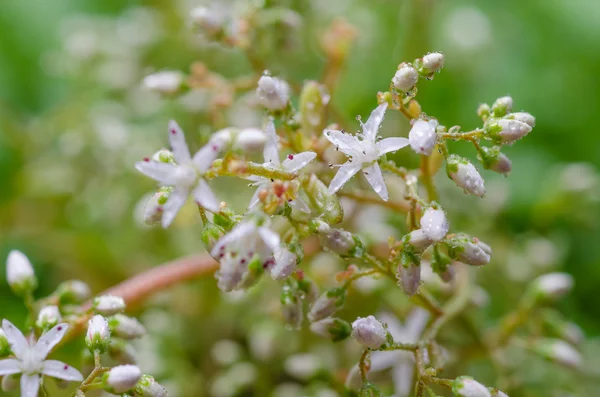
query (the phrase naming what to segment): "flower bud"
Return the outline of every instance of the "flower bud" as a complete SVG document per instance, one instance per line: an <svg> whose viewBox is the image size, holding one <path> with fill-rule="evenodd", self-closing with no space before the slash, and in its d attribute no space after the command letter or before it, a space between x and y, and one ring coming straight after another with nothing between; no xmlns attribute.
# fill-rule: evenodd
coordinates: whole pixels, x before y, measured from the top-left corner
<svg viewBox="0 0 600 397"><path fill-rule="evenodd" d="M414 67L407 63L401 63L392 79L393 86L398 90L404 92L408 92L414 87L418 80L419 76L417 71Z"/></svg>
<svg viewBox="0 0 600 397"><path fill-rule="evenodd" d="M40 311L36 322L36 326L42 330L48 330L58 324L62 319L59 309L56 305L49 306L43 307Z"/></svg>
<svg viewBox="0 0 600 397"><path fill-rule="evenodd" d="M451 258L472 266L482 266L490 262L492 252L491 248L486 244L482 242L478 239L464 234L459 234L448 241L448 252Z"/></svg>
<svg viewBox="0 0 600 397"><path fill-rule="evenodd" d="M2 391L6 393L8 393L17 390L19 386L19 381L20 377L19 374L15 374L11 375L6 375L2 378L1 387Z"/></svg>
<svg viewBox="0 0 600 397"><path fill-rule="evenodd" d="M94 311L105 316L113 315L124 311L126 306L123 298L116 296L108 295L104 295L99 297L94 298L93 305Z"/></svg>
<svg viewBox="0 0 600 397"><path fill-rule="evenodd" d="M144 374L136 386L134 392L134 396L139 397L168 397L168 393L166 389L155 380L152 376Z"/></svg>
<svg viewBox="0 0 600 397"><path fill-rule="evenodd" d="M504 119L498 119L485 126L485 131L489 136L502 143L512 143L522 138L532 131L532 127L522 121L508 119L502 118Z"/></svg>
<svg viewBox="0 0 600 397"><path fill-rule="evenodd" d="M0 358L3 358L12 354L12 351L9 343L3 330L0 327Z"/></svg>
<svg viewBox="0 0 600 397"><path fill-rule="evenodd" d="M174 164L176 163L174 155L174 153L170 150L164 148L159 150L152 155L152 161L160 162L163 163Z"/></svg>
<svg viewBox="0 0 600 397"><path fill-rule="evenodd" d="M287 107L290 98L289 85L283 80L266 75L263 75L258 82L257 95L262 105L270 110L282 110Z"/></svg>
<svg viewBox="0 0 600 397"><path fill-rule="evenodd" d="M411 232L403 237L402 241L406 244L410 245L413 249L413 251L417 252L421 252L428 248L433 242L422 229L416 229Z"/></svg>
<svg viewBox="0 0 600 397"><path fill-rule="evenodd" d="M127 340L140 338L145 335L146 331L145 327L136 319L127 316L122 314L116 314L116 315L108 319L108 325L113 335Z"/></svg>
<svg viewBox="0 0 600 397"><path fill-rule="evenodd" d="M279 281L284 280L290 276L296 269L299 261L299 257L295 253L284 247L280 247L274 254L275 264L271 267L270 272L272 278Z"/></svg>
<svg viewBox="0 0 600 397"><path fill-rule="evenodd" d="M489 105L484 103L484 104L479 105L477 112L478 115L484 122L489 118L491 110Z"/></svg>
<svg viewBox="0 0 600 397"><path fill-rule="evenodd" d="M321 221L317 221L318 222L316 229L319 235L321 244L325 249L330 250L343 256L360 257L364 254L365 250L364 245L358 237L349 232L342 229L332 228L326 223Z"/></svg>
<svg viewBox="0 0 600 397"><path fill-rule="evenodd" d="M434 119L428 121L421 119L415 121L409 133L409 143L412 149L418 154L427 155L427 156L431 155L437 141L437 136L436 129L439 123Z"/></svg>
<svg viewBox="0 0 600 397"><path fill-rule="evenodd" d="M289 285L284 285L281 292L280 299L283 317L285 322L294 329L298 329L301 327L303 318L303 304L296 291Z"/></svg>
<svg viewBox="0 0 600 397"><path fill-rule="evenodd" d="M511 111L513 106L513 100L511 96L506 96L497 99L493 104L491 109L493 114L497 117L501 117L505 115Z"/></svg>
<svg viewBox="0 0 600 397"><path fill-rule="evenodd" d="M480 152L478 156L483 165L485 169L489 169L493 171L501 174L508 175L512 169L512 162L507 156L500 152L500 147L495 146L493 147L482 147Z"/></svg>
<svg viewBox="0 0 600 397"><path fill-rule="evenodd" d="M331 225L339 223L343 220L343 210L337 195L328 194L328 186L323 183L314 173L308 178L303 178L302 185L310 200L312 205L321 215L321 219Z"/></svg>
<svg viewBox="0 0 600 397"><path fill-rule="evenodd" d="M452 381L452 390L455 396L462 397L491 397L490 391L483 385L476 381L470 376L461 376Z"/></svg>
<svg viewBox="0 0 600 397"><path fill-rule="evenodd" d="M190 15L192 24L206 32L207 34L214 35L222 31L225 23L225 14L220 10L213 7L204 7L200 6L191 10Z"/></svg>
<svg viewBox="0 0 600 397"><path fill-rule="evenodd" d="M525 112L517 112L513 113L510 113L507 117L524 123L528 125L533 128L535 126L535 122L536 120L534 116L529 113Z"/></svg>
<svg viewBox="0 0 600 397"><path fill-rule="evenodd" d="M420 284L421 278L421 268L419 264L409 263L405 265L401 263L397 269L397 276L400 280L401 286L404 292L409 296L411 296L417 293ZM404 253L400 255L404 257Z"/></svg>
<svg viewBox="0 0 600 397"><path fill-rule="evenodd" d="M37 279L35 275L31 264L27 257L21 252L17 250L11 250L7 258L6 274L8 284L16 295L23 296L37 288Z"/></svg>
<svg viewBox="0 0 600 397"><path fill-rule="evenodd" d="M256 128L247 128L240 130L236 137L234 148L239 149L245 152L257 152L262 151L267 140L265 133L261 130Z"/></svg>
<svg viewBox="0 0 600 397"><path fill-rule="evenodd" d="M103 386L108 392L116 394L124 393L134 388L142 376L142 372L137 366L131 365L121 365L112 368L108 373L104 374L102 380Z"/></svg>
<svg viewBox="0 0 600 397"><path fill-rule="evenodd" d="M201 234L201 239L208 252L212 250L217 241L225 235L225 231L223 227L212 223L205 224Z"/></svg>
<svg viewBox="0 0 600 397"><path fill-rule="evenodd" d="M102 353L106 352L108 348L109 341L110 335L110 331L109 326L107 320L103 316L99 315L95 315L88 323L88 329L86 335L85 341L88 348L92 352L96 351Z"/></svg>
<svg viewBox="0 0 600 397"><path fill-rule="evenodd" d="M574 283L572 276L566 273L555 272L557 273L551 273L540 276L530 284L530 293L536 297L538 301L553 301L562 297L566 294L571 291Z"/></svg>
<svg viewBox="0 0 600 397"><path fill-rule="evenodd" d="M88 299L91 295L91 291L89 287L85 282L78 280L70 280L60 284L57 289L56 293L58 298L61 305L68 304L78 304L82 303Z"/></svg>
<svg viewBox="0 0 600 397"><path fill-rule="evenodd" d="M491 397L508 397L508 395L501 391L495 388L488 388L489 392L490 390Z"/></svg>
<svg viewBox="0 0 600 397"><path fill-rule="evenodd" d="M447 220L445 212L441 208L437 209L430 206L424 213L420 221L421 225L421 229L428 238L434 241L439 242L445 237L449 230L449 224Z"/></svg>
<svg viewBox="0 0 600 397"><path fill-rule="evenodd" d="M350 335L352 331L352 327L348 322L341 319L332 317L326 318L312 323L310 327L311 331L318 335L328 338L335 342L340 341L346 339Z"/></svg>
<svg viewBox="0 0 600 397"><path fill-rule="evenodd" d="M447 160L447 164L446 171L449 177L455 182L457 186L463 188L466 193L481 197L485 194L485 188L483 179L475 167L466 159L456 155L450 155Z"/></svg>
<svg viewBox="0 0 600 397"><path fill-rule="evenodd" d="M163 94L173 94L179 91L182 87L184 81L184 77L182 73L178 71L162 71L145 77L143 81L143 85L146 89Z"/></svg>
<svg viewBox="0 0 600 397"><path fill-rule="evenodd" d="M530 349L544 358L570 368L577 368L581 366L582 362L581 354L573 347L568 343L558 339L547 338L543 338L536 341L530 345Z"/></svg>
<svg viewBox="0 0 600 397"><path fill-rule="evenodd" d="M111 358L115 361L121 364L136 364L137 360L136 357L136 352L133 346L126 341L122 339L118 338L112 338L108 348L108 353Z"/></svg>
<svg viewBox="0 0 600 397"><path fill-rule="evenodd" d="M330 100L330 96L325 86L314 81L307 81L304 85L300 98L300 107L301 123L302 129L305 134L319 134L325 127L327 119L327 106Z"/></svg>
<svg viewBox="0 0 600 397"><path fill-rule="evenodd" d="M440 71L444 64L445 59L443 54L438 52L434 52L426 55L422 58L422 65L423 71L427 74L434 73Z"/></svg>
<svg viewBox="0 0 600 397"><path fill-rule="evenodd" d="M345 290L340 288L336 288L325 292L313 303L307 316L310 321L313 322L319 321L332 315L344 304L345 298Z"/></svg>
<svg viewBox="0 0 600 397"><path fill-rule="evenodd" d="M359 318L352 323L352 336L360 343L371 349L379 349L386 341L387 332L381 323L373 316L371 315L365 318Z"/></svg>

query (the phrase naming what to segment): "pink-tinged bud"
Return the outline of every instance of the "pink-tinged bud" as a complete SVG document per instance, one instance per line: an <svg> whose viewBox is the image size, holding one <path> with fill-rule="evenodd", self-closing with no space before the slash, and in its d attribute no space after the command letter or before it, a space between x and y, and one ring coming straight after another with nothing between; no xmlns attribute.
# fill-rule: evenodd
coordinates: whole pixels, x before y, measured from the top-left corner
<svg viewBox="0 0 600 397"><path fill-rule="evenodd" d="M491 110L493 114L497 117L501 117L505 115L511 111L513 106L513 100L511 96L506 96L497 99L492 106Z"/></svg>
<svg viewBox="0 0 600 397"><path fill-rule="evenodd" d="M492 137L496 137L503 143L512 143L526 136L532 129L532 127L525 123L517 120L505 119L500 119L486 127Z"/></svg>
<svg viewBox="0 0 600 397"><path fill-rule="evenodd" d="M34 273L32 265L26 256L21 252L17 250L11 250L7 258L6 269L6 275L7 281L14 293L20 296L23 296L33 291L37 286L37 279Z"/></svg>
<svg viewBox="0 0 600 397"><path fill-rule="evenodd" d="M421 252L428 248L428 247L434 243L422 229L416 229L411 232L403 237L402 241L407 244L411 246L417 252Z"/></svg>
<svg viewBox="0 0 600 397"><path fill-rule="evenodd" d="M337 228L331 228L327 223L320 221L314 221L312 226L317 232L319 236L321 244L325 249L330 250L341 255L346 256L360 257L364 254L365 250L363 243L358 237L347 231Z"/></svg>
<svg viewBox="0 0 600 397"><path fill-rule="evenodd" d="M486 387L469 376L461 376L452 381L452 390L456 397L491 397L490 391Z"/></svg>
<svg viewBox="0 0 600 397"><path fill-rule="evenodd" d="M430 206L424 213L420 221L422 230L426 236L430 239L434 241L441 241L445 237L449 230L449 224L447 220L445 212L441 209L436 209Z"/></svg>
<svg viewBox="0 0 600 397"><path fill-rule="evenodd" d="M397 71L392 79L392 83L395 88L400 91L404 92L408 92L414 87L418 80L419 76L417 71L414 67L407 63L403 63L399 65L399 66Z"/></svg>
<svg viewBox="0 0 600 397"><path fill-rule="evenodd" d="M290 97L290 89L288 83L280 79L265 75L263 75L258 82L257 95L263 106L270 110L284 110L288 105Z"/></svg>
<svg viewBox="0 0 600 397"><path fill-rule="evenodd" d="M532 294L540 301L553 301L559 299L568 293L573 288L574 282L573 277L566 273L555 272L557 273L551 273L540 276L531 283L530 288Z"/></svg>
<svg viewBox="0 0 600 397"><path fill-rule="evenodd" d="M475 167L466 159L456 155L451 155L448 157L446 171L449 177L460 187L467 193L481 197L485 194L485 187L483 179Z"/></svg>
<svg viewBox="0 0 600 397"><path fill-rule="evenodd" d="M109 372L104 375L102 380L104 388L111 393L121 394L135 388L142 375L141 371L137 366L131 365L121 365L112 368Z"/></svg>
<svg viewBox="0 0 600 397"><path fill-rule="evenodd" d="M89 350L92 352L96 351L100 353L106 352L108 348L110 335L110 329L107 321L102 315L95 315L88 323L88 328L85 339L86 344Z"/></svg>
<svg viewBox="0 0 600 397"><path fill-rule="evenodd" d="M490 262L492 252L491 247L478 239L462 234L460 234L448 240L448 252L451 258L472 266L482 266Z"/></svg>
<svg viewBox="0 0 600 397"><path fill-rule="evenodd" d="M345 300L345 289L337 288L325 292L313 303L307 316L311 322L315 322L331 316L342 306Z"/></svg>
<svg viewBox="0 0 600 397"><path fill-rule="evenodd" d="M381 323L373 316L371 315L365 318L359 318L352 323L352 335L358 342L371 349L377 349L386 342L386 338L387 332Z"/></svg>
<svg viewBox="0 0 600 397"><path fill-rule="evenodd" d="M533 128L535 125L536 120L534 116L529 113L525 112L517 112L513 113L510 113L507 117L525 123L531 127Z"/></svg>
<svg viewBox="0 0 600 397"><path fill-rule="evenodd" d="M538 339L530 345L530 349L544 358L570 368L579 368L582 363L582 358L580 353L572 346L566 342L558 339L546 338Z"/></svg>
<svg viewBox="0 0 600 397"><path fill-rule="evenodd" d="M173 94L177 92L183 87L184 77L182 73L178 71L162 71L145 77L143 81L143 84L146 89L163 94Z"/></svg>
<svg viewBox="0 0 600 397"><path fill-rule="evenodd" d="M351 334L352 328L349 323L344 320L337 318L329 317L312 323L310 327L311 331L316 334L330 339L335 342L345 339Z"/></svg>
<svg viewBox="0 0 600 397"><path fill-rule="evenodd" d="M430 73L434 73L440 71L444 65L445 58L444 55L438 52L434 52L426 55L422 58L422 66L426 72Z"/></svg>
<svg viewBox="0 0 600 397"><path fill-rule="evenodd" d="M409 141L411 148L418 154L430 156L437 142L437 136L436 129L438 125L437 120L429 120L429 121L418 119L413 125L409 133Z"/></svg>

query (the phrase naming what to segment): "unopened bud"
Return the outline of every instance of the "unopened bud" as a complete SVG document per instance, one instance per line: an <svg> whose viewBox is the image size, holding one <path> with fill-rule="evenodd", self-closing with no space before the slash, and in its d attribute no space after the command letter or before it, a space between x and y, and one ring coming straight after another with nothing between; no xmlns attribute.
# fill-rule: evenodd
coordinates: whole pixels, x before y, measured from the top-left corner
<svg viewBox="0 0 600 397"><path fill-rule="evenodd" d="M427 120L420 119L415 121L409 133L409 143L412 149L418 154L427 155L427 156L431 155L437 141L437 136L436 129L439 123L435 119L427 121Z"/></svg>
<svg viewBox="0 0 600 397"><path fill-rule="evenodd" d="M139 382L137 384L134 391L134 396L139 397L168 397L168 393L166 389L155 380L152 376L148 375L143 375Z"/></svg>
<svg viewBox="0 0 600 397"><path fill-rule="evenodd" d="M490 116L491 110L489 105L484 103L484 104L479 105L477 112L478 116L485 122Z"/></svg>
<svg viewBox="0 0 600 397"><path fill-rule="evenodd" d="M36 326L42 330L48 330L58 324L62 319L60 312L58 307L54 305L50 306L43 307L40 311L36 322Z"/></svg>
<svg viewBox="0 0 600 397"><path fill-rule="evenodd" d="M299 259L295 253L284 247L280 247L274 254L275 263L271 269L270 272L272 278L279 281L284 280L287 278L296 270Z"/></svg>
<svg viewBox="0 0 600 397"><path fill-rule="evenodd" d="M489 392L490 390L491 397L508 397L508 395L501 391L495 388L488 388Z"/></svg>
<svg viewBox="0 0 600 397"><path fill-rule="evenodd" d="M136 352L133 346L126 341L122 339L118 338L111 338L110 344L108 348L108 353L111 358L112 359L121 364L136 364L137 361L136 356Z"/></svg>
<svg viewBox="0 0 600 397"><path fill-rule="evenodd" d="M328 186L323 183L314 173L308 178L303 178L302 185L308 196L311 202L311 207L314 207L318 212L322 214L321 217L326 223L333 225L341 222L343 218L343 210L337 195L328 194Z"/></svg>
<svg viewBox="0 0 600 397"><path fill-rule="evenodd" d="M311 133L316 134L320 133L324 129L327 119L327 106L330 100L330 96L325 86L314 81L307 81L304 85L300 98L300 110L302 130L307 134Z"/></svg>
<svg viewBox="0 0 600 397"><path fill-rule="evenodd" d="M301 326L303 318L303 306L302 301L295 290L290 285L284 285L281 292L280 299L283 317L285 322L294 329L299 329Z"/></svg>
<svg viewBox="0 0 600 397"><path fill-rule="evenodd" d="M437 52L433 52L426 55L422 58L422 67L424 73L429 74L437 72L441 70L444 65L445 58L443 54Z"/></svg>
<svg viewBox="0 0 600 397"><path fill-rule="evenodd" d="M159 150L152 155L152 160L158 162L164 163L175 164L175 159L174 154L171 150L165 149L164 148Z"/></svg>
<svg viewBox="0 0 600 397"><path fill-rule="evenodd" d="M460 234L448 240L448 252L451 258L472 266L482 266L490 262L492 251L489 246L478 239L462 234Z"/></svg>
<svg viewBox="0 0 600 397"><path fill-rule="evenodd" d="M245 152L257 152L262 151L267 140L265 133L261 130L256 128L247 128L240 130L236 137L234 148L239 149Z"/></svg>
<svg viewBox="0 0 600 397"><path fill-rule="evenodd" d="M312 323L331 316L344 304L345 298L345 290L340 288L336 288L325 292L313 303L307 316Z"/></svg>
<svg viewBox="0 0 600 397"><path fill-rule="evenodd" d="M93 307L96 312L101 315L108 316L123 312L126 306L123 298L116 296L108 295L104 295L99 297L94 298L93 303Z"/></svg>
<svg viewBox="0 0 600 397"><path fill-rule="evenodd" d="M3 330L0 327L0 358L2 358L8 356L12 354L12 351L9 343Z"/></svg>
<svg viewBox="0 0 600 397"><path fill-rule="evenodd" d="M145 224L151 226L160 223L162 219L164 211L164 206L168 199L170 195L170 191L161 189L161 191L157 192L150 197L144 208L143 219Z"/></svg>
<svg viewBox="0 0 600 397"><path fill-rule="evenodd" d="M7 375L3 376L1 384L1 388L3 392L8 393L17 390L19 386L19 381L20 377L19 374L15 374L11 375Z"/></svg>
<svg viewBox="0 0 600 397"><path fill-rule="evenodd" d="M397 276L400 280L400 283L403 290L409 297L417 293L420 284L421 278L421 268L419 264L416 264L411 261L406 260L401 262L397 269ZM412 255L402 253L400 257L405 258Z"/></svg>
<svg viewBox="0 0 600 397"><path fill-rule="evenodd" d="M15 294L22 296L32 292L37 286L37 279L35 275L31 264L27 257L21 252L17 250L11 250L7 258L6 271L7 282Z"/></svg>
<svg viewBox="0 0 600 397"><path fill-rule="evenodd" d="M428 238L434 241L441 241L445 237L449 230L449 224L444 211L440 208L437 209L430 206L424 213L420 221L422 230Z"/></svg>
<svg viewBox="0 0 600 397"><path fill-rule="evenodd" d="M103 387L109 392L118 394L127 392L135 387L142 376L142 372L137 366L131 365L123 365L114 367L102 377Z"/></svg>
<svg viewBox="0 0 600 397"><path fill-rule="evenodd" d="M217 241L225 235L225 231L223 227L212 223L205 224L201 234L201 239L204 245L208 252L212 250Z"/></svg>
<svg viewBox="0 0 600 397"><path fill-rule="evenodd" d="M278 78L272 77L264 74L258 81L257 95L263 106L270 110L284 110L288 105L290 94L289 85L284 81Z"/></svg>
<svg viewBox="0 0 600 397"><path fill-rule="evenodd" d="M525 112L517 112L513 113L510 113L507 117L527 124L528 125L533 128L535 126L535 122L536 120L534 116L529 113Z"/></svg>
<svg viewBox="0 0 600 397"><path fill-rule="evenodd" d="M452 381L452 390L455 396L462 397L491 397L491 393L486 387L469 376L461 376Z"/></svg>
<svg viewBox="0 0 600 397"><path fill-rule="evenodd" d="M110 331L109 326L107 320L103 316L99 315L95 315L88 323L88 328L85 340L86 344L90 351L94 352L95 351L102 353L106 352L108 348L110 335Z"/></svg>
<svg viewBox="0 0 600 397"><path fill-rule="evenodd" d="M502 119L496 119L485 126L486 133L497 141L503 143L512 143L522 138L532 131L532 127L525 123L514 119L508 119L504 118Z"/></svg>
<svg viewBox="0 0 600 397"><path fill-rule="evenodd" d="M577 368L581 366L582 360L581 354L572 346L566 342L558 339L544 338L536 341L530 346L531 350L538 354L544 358L570 368Z"/></svg>
<svg viewBox="0 0 600 397"><path fill-rule="evenodd" d="M402 241L409 245L413 248L415 252L421 252L428 248L433 242L422 229L416 229L411 232L403 237Z"/></svg>
<svg viewBox="0 0 600 397"><path fill-rule="evenodd" d="M449 177L455 182L457 186L462 188L465 192L473 195L482 197L485 193L485 188L483 179L475 167L466 159L456 155L450 155L447 160L447 164L446 171Z"/></svg>
<svg viewBox="0 0 600 397"><path fill-rule="evenodd" d="M68 304L79 304L87 300L91 295L91 291L89 287L85 282L78 280L72 280L61 283L57 289L57 294L59 301L61 305Z"/></svg>
<svg viewBox="0 0 600 397"><path fill-rule="evenodd" d="M322 246L326 249L330 250L343 256L360 257L364 255L365 249L363 244L359 238L351 233L342 229L332 228L324 222L318 221L316 228L319 235Z"/></svg>
<svg viewBox="0 0 600 397"><path fill-rule="evenodd" d="M419 76L417 71L414 67L407 63L403 63L399 65L399 66L397 71L392 79L392 83L395 88L400 91L404 92L408 92L414 87L418 80Z"/></svg>
<svg viewBox="0 0 600 397"><path fill-rule="evenodd" d="M489 169L495 172L506 175L509 174L512 169L512 162L507 156L500 152L500 147L495 146L493 147L482 147L479 155L479 159L482 163L485 169Z"/></svg>
<svg viewBox="0 0 600 397"><path fill-rule="evenodd" d="M346 321L339 318L329 317L312 323L310 327L311 331L318 335L329 338L334 342L343 340L347 338L352 332L352 328L350 324Z"/></svg>
<svg viewBox="0 0 600 397"><path fill-rule="evenodd" d="M145 335L146 331L145 327L136 319L127 316L122 314L116 314L116 315L108 319L108 324L112 334L116 336L127 340L139 338Z"/></svg>
<svg viewBox="0 0 600 397"><path fill-rule="evenodd" d="M365 318L359 318L352 323L352 336L360 343L371 349L379 349L386 341L387 332L381 323L373 316L371 315Z"/></svg>
<svg viewBox="0 0 600 397"><path fill-rule="evenodd" d="M497 117L501 117L505 115L511 111L513 106L513 99L509 96L504 96L506 97L501 97L496 100L493 104L491 108L493 114Z"/></svg>
<svg viewBox="0 0 600 397"><path fill-rule="evenodd" d="M184 77L182 73L178 71L163 71L144 77L143 84L146 89L163 94L173 94L179 91L182 87L184 81Z"/></svg>
<svg viewBox="0 0 600 397"><path fill-rule="evenodd" d="M566 273L555 272L557 273L551 273L540 276L532 282L529 288L532 294L540 301L555 301L570 292L573 287L574 282L572 276Z"/></svg>

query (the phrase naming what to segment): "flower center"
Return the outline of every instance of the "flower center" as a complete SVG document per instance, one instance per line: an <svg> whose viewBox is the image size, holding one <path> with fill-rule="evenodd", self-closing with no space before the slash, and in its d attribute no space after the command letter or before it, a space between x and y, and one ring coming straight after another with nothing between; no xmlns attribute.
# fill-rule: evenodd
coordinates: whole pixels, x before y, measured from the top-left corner
<svg viewBox="0 0 600 397"><path fill-rule="evenodd" d="M197 174L196 170L192 167L187 165L184 165L177 167L174 177L175 184L178 186L182 186L189 187L193 185L197 180Z"/></svg>
<svg viewBox="0 0 600 397"><path fill-rule="evenodd" d="M30 375L36 373L41 373L43 366L43 360L40 359L33 349L27 349L24 353L20 361L20 367L23 373Z"/></svg>

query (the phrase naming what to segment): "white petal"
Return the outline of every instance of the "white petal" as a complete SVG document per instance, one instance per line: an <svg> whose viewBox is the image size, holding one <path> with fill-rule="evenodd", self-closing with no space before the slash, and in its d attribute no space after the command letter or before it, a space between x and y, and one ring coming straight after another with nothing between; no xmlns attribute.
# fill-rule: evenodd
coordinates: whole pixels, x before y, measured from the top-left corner
<svg viewBox="0 0 600 397"><path fill-rule="evenodd" d="M220 150L219 145L209 142L195 153L193 160L197 170L201 173L205 173L210 167L214 160L218 157Z"/></svg>
<svg viewBox="0 0 600 397"><path fill-rule="evenodd" d="M362 168L362 164L356 163L347 162L341 166L331 182L327 191L331 194L333 194L343 187L346 182L351 178Z"/></svg>
<svg viewBox="0 0 600 397"><path fill-rule="evenodd" d="M405 322L405 325L408 338L406 342L411 343L418 341L424 329L428 322L430 315L428 311L424 309L420 308L416 308L409 314Z"/></svg>
<svg viewBox="0 0 600 397"><path fill-rule="evenodd" d="M218 212L220 209L220 203L219 201L206 181L202 178L200 178L197 186L192 193L196 201L203 207L208 210L212 212Z"/></svg>
<svg viewBox="0 0 600 397"><path fill-rule="evenodd" d="M400 355L400 351L372 351L371 354L371 364L370 371L377 372L390 368L395 365L398 361Z"/></svg>
<svg viewBox="0 0 600 397"><path fill-rule="evenodd" d="M162 227L166 228L170 225L185 202L189 193L188 189L184 187L176 187L171 193L167 201L163 207Z"/></svg>
<svg viewBox="0 0 600 397"><path fill-rule="evenodd" d="M395 365L392 371L392 376L394 387L395 397L408 397L412 389L414 382L413 383L414 368L414 360L409 352L402 352L404 353L408 353L406 357L401 358L402 361Z"/></svg>
<svg viewBox="0 0 600 397"><path fill-rule="evenodd" d="M47 332L41 336L36 344L33 348L37 355L37 359L43 360L49 353L55 345L61 341L65 334L68 328L68 324L62 323L57 325Z"/></svg>
<svg viewBox="0 0 600 397"><path fill-rule="evenodd" d="M20 382L21 388L21 397L37 397L39 389L40 383L40 376L37 374L32 375L22 374Z"/></svg>
<svg viewBox="0 0 600 397"><path fill-rule="evenodd" d="M378 106L375 110L373 110L367 121L363 126L362 134L368 139L372 141L375 141L380 125L383 119L388 105L387 103L383 103Z"/></svg>
<svg viewBox="0 0 600 397"><path fill-rule="evenodd" d="M173 119L169 123L169 139L170 143L175 159L177 163L182 164L189 163L191 159L190 153L186 142L185 137L183 132L177 123Z"/></svg>
<svg viewBox="0 0 600 397"><path fill-rule="evenodd" d="M273 251L278 250L280 243L280 238L278 234L266 227L259 227L258 232L261 238L267 247Z"/></svg>
<svg viewBox="0 0 600 397"><path fill-rule="evenodd" d="M304 167L316 157L316 153L308 151L301 153L290 155L283 161L282 165L285 171L292 173Z"/></svg>
<svg viewBox="0 0 600 397"><path fill-rule="evenodd" d="M379 154L382 155L390 152L394 152L405 147L409 145L409 141L407 138L399 137L394 137L390 138L386 138L376 143L379 150Z"/></svg>
<svg viewBox="0 0 600 397"><path fill-rule="evenodd" d="M242 240L248 233L254 233L256 228L255 224L251 222L241 222L233 228L230 232L226 234L218 240L211 252L212 257L217 257L220 253L221 247L228 245L232 242Z"/></svg>
<svg viewBox="0 0 600 397"><path fill-rule="evenodd" d="M280 165L280 162L278 148L278 138L273 121L271 121L266 125L265 133L267 137L267 141L264 146L263 153L265 163L270 163L274 165Z"/></svg>
<svg viewBox="0 0 600 397"><path fill-rule="evenodd" d="M355 156L360 153L360 149L362 146L361 142L356 136L336 130L325 130L324 134L327 139L340 150L346 154Z"/></svg>
<svg viewBox="0 0 600 397"><path fill-rule="evenodd" d="M25 352L29 349L29 345L25 337L18 328L15 327L12 323L7 320L2 320L2 328L14 354L18 358L22 357Z"/></svg>
<svg viewBox="0 0 600 397"><path fill-rule="evenodd" d="M54 360L46 360L43 364L42 374L52 377L69 381L82 381L83 377L81 373L76 369L62 362Z"/></svg>
<svg viewBox="0 0 600 397"><path fill-rule="evenodd" d="M173 164L163 163L152 161L143 161L135 163L135 166L137 170L160 183L162 185L170 186L174 184L174 178L177 167Z"/></svg>
<svg viewBox="0 0 600 397"><path fill-rule="evenodd" d="M10 375L18 373L22 372L19 366L19 361L15 359L3 359L5 360L0 360L0 376Z"/></svg>
<svg viewBox="0 0 600 397"><path fill-rule="evenodd" d="M264 190L264 186L260 185L259 185L252 197L248 206L248 209L251 209L258 204L259 200L259 196L261 191Z"/></svg>
<svg viewBox="0 0 600 397"><path fill-rule="evenodd" d="M302 198L298 196L294 201L290 202L290 205L300 211L304 213L310 213L310 209L306 203Z"/></svg>
<svg viewBox="0 0 600 397"><path fill-rule="evenodd" d="M386 185L380 168L378 164L375 163L363 169L366 178L374 190L384 201L388 201L388 193Z"/></svg>
<svg viewBox="0 0 600 397"><path fill-rule="evenodd" d="M404 340L405 330L403 325L396 316L392 314L387 312L383 312L375 316L382 322L387 324L388 330L391 333L395 340Z"/></svg>

